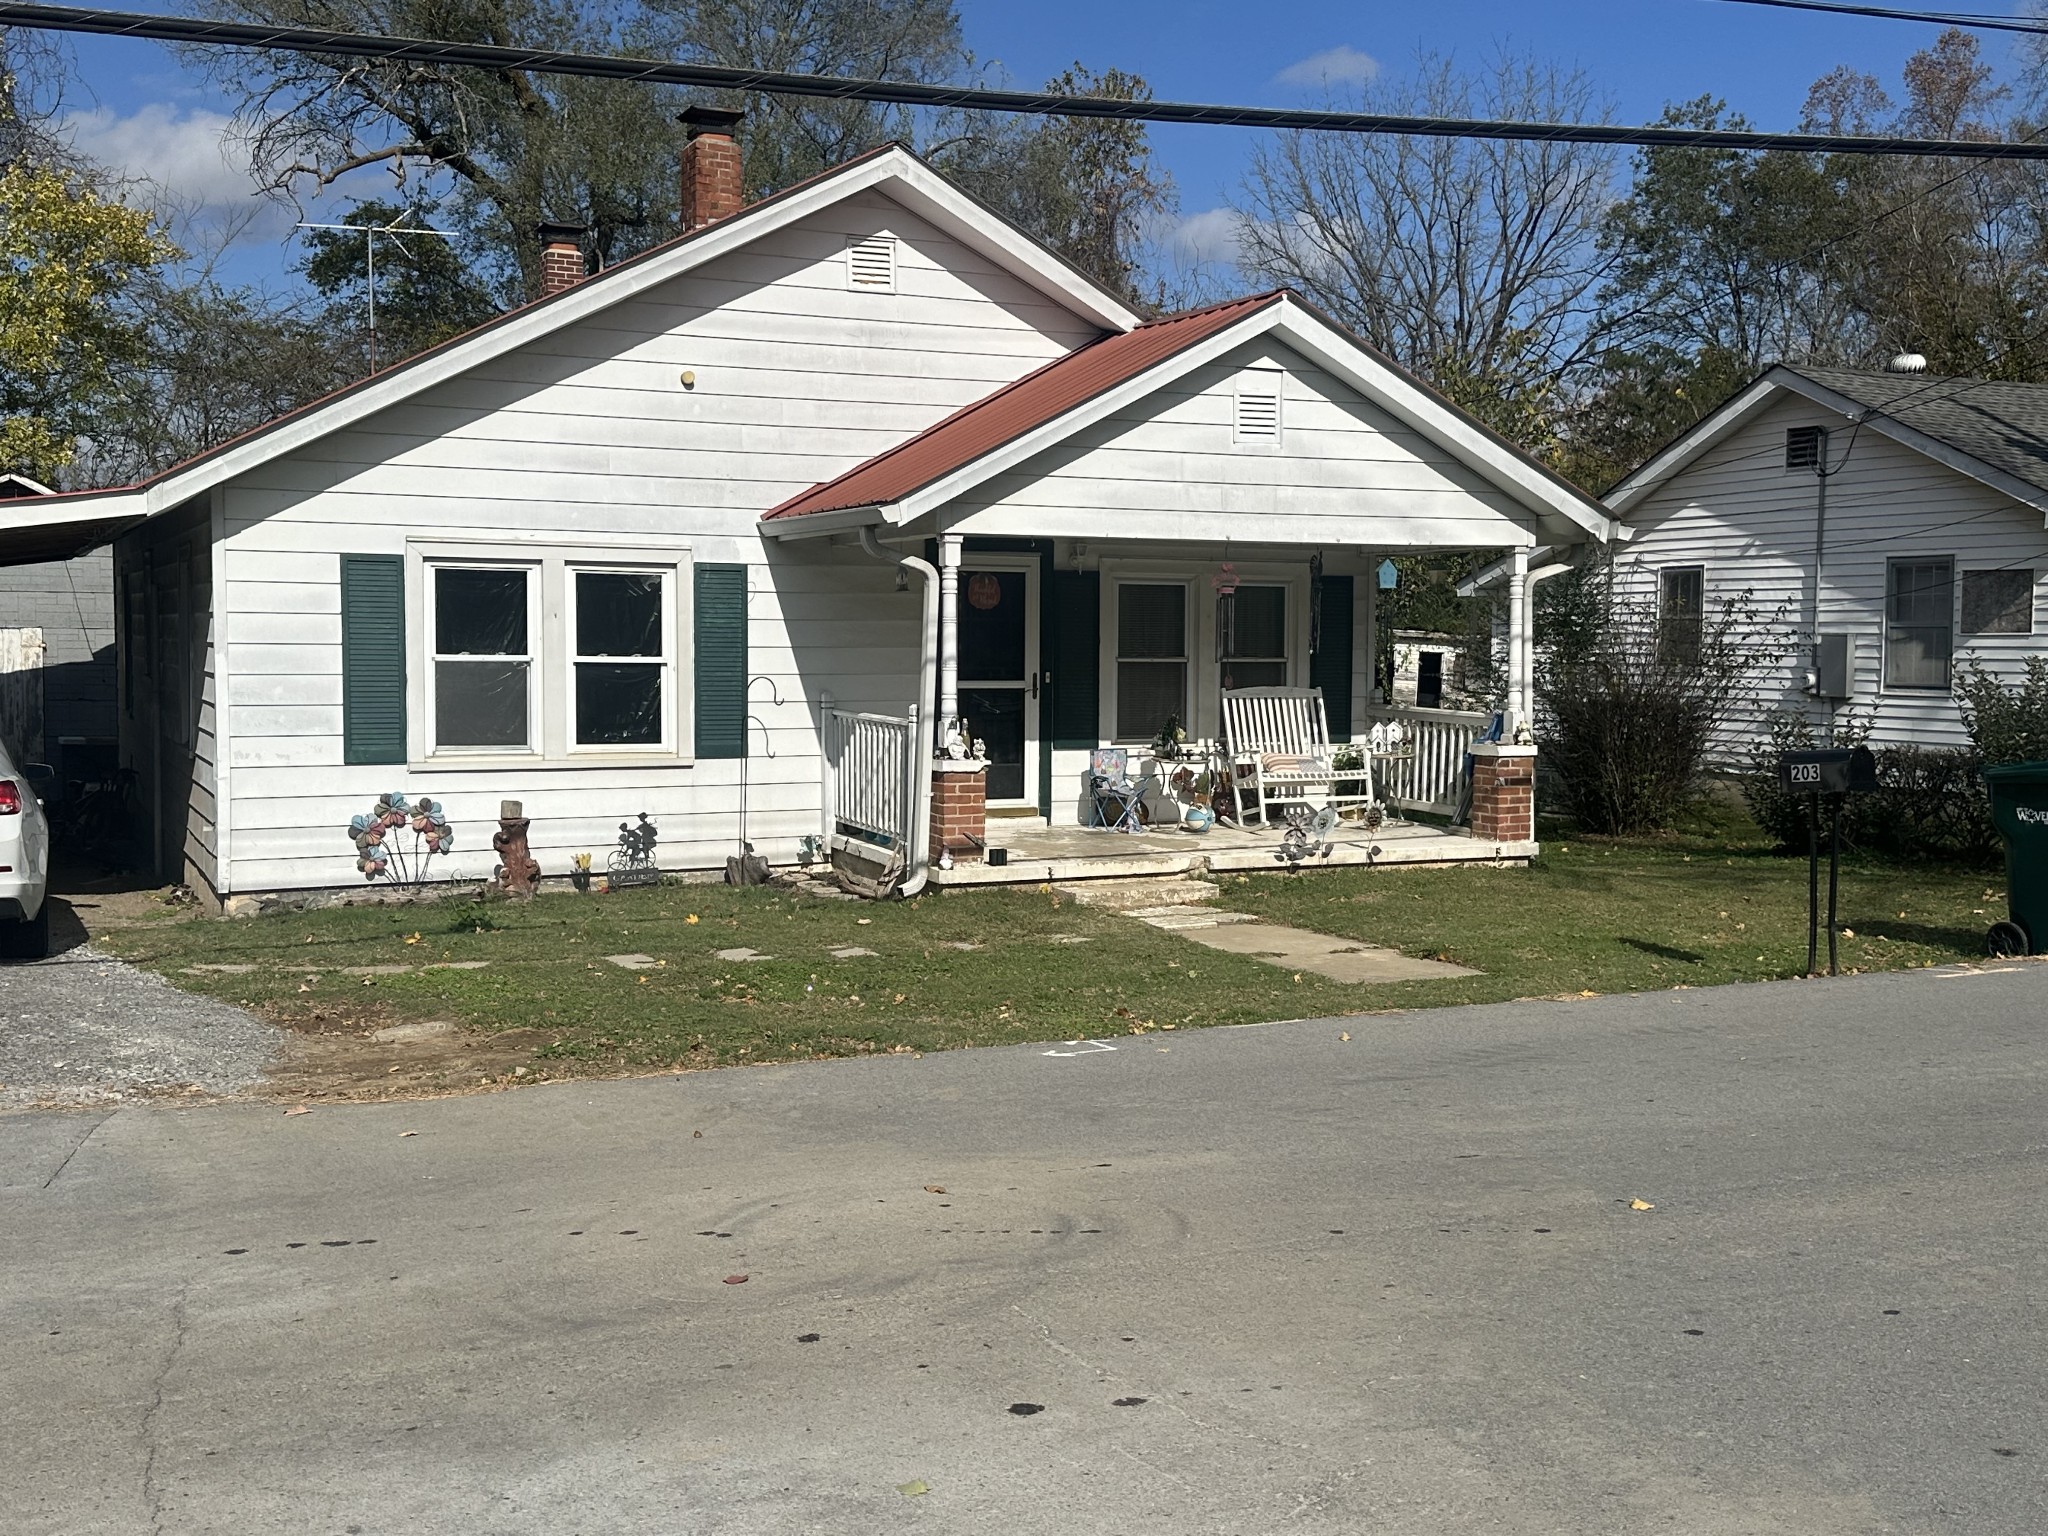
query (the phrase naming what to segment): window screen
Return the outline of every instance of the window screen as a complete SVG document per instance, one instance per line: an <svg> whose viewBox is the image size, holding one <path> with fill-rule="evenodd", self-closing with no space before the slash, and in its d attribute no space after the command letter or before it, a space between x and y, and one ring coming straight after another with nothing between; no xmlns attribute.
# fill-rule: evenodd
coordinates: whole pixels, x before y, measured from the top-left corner
<svg viewBox="0 0 2048 1536"><path fill-rule="evenodd" d="M2032 569L1994 569L1961 572L1961 607L1963 632L1971 635L2032 634L2035 573Z"/></svg>
<svg viewBox="0 0 2048 1536"><path fill-rule="evenodd" d="M1887 573L1887 621L1884 668L1885 684L1888 688L1945 691L1950 687L1950 666L1953 647L1953 561L1948 559L1890 560Z"/></svg>
<svg viewBox="0 0 2048 1536"><path fill-rule="evenodd" d="M666 737L669 655L664 576L653 572L574 571L575 597L574 716L577 745L660 746Z"/></svg>
<svg viewBox="0 0 2048 1536"><path fill-rule="evenodd" d="M1659 573L1659 645L1669 658L1685 664L1698 660L1703 639L1704 615L1704 573L1701 567L1664 570Z"/></svg>
<svg viewBox="0 0 2048 1536"><path fill-rule="evenodd" d="M1118 587L1116 736L1119 740L1140 741L1156 736L1171 715L1185 718L1187 691L1187 588L1179 584L1127 584Z"/></svg>
<svg viewBox="0 0 2048 1536"><path fill-rule="evenodd" d="M529 570L437 567L433 569L434 721L436 747L523 749L530 748L530 687L532 659L529 643Z"/></svg>
<svg viewBox="0 0 2048 1536"><path fill-rule="evenodd" d="M1232 598L1233 613L1224 650L1221 685L1227 689L1287 685L1287 643L1286 588L1282 586L1240 586Z"/></svg>

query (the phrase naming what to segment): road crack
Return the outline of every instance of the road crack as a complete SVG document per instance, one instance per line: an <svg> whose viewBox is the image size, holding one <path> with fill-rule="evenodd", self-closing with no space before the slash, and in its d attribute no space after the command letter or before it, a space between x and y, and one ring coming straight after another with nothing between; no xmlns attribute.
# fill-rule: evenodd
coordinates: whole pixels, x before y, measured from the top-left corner
<svg viewBox="0 0 2048 1536"><path fill-rule="evenodd" d="M162 1536L162 1492L157 1483L156 1470L159 1452L157 1421L162 1407L165 1382L185 1344L188 1330L187 1309L187 1290L181 1289L174 1303L172 1341L154 1375L149 1400L138 1427L138 1437L145 1454L141 1477L141 1497L151 1536Z"/></svg>
<svg viewBox="0 0 2048 1536"><path fill-rule="evenodd" d="M121 1111L114 1109L101 1116L74 1145L43 1184L41 1188L46 1190L50 1188L77 1154L107 1122Z"/></svg>

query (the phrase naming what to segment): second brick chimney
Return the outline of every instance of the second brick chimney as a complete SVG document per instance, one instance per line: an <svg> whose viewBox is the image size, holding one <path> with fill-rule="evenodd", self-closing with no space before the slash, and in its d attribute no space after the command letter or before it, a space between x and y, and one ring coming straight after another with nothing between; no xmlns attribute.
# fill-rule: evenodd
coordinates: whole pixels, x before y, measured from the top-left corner
<svg viewBox="0 0 2048 1536"><path fill-rule="evenodd" d="M579 225L544 221L535 226L541 248L540 267L540 289L542 297L551 296L581 282L588 273L582 243L587 230Z"/></svg>
<svg viewBox="0 0 2048 1536"><path fill-rule="evenodd" d="M687 234L740 211L743 204L741 156L732 131L744 115L737 110L694 105L677 115L688 134L681 158L680 223L682 232Z"/></svg>

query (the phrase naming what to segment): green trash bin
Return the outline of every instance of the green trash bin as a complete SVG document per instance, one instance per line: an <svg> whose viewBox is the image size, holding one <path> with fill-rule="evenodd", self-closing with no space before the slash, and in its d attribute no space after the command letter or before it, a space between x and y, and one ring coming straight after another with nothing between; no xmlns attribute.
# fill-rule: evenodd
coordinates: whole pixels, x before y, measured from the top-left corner
<svg viewBox="0 0 2048 1536"><path fill-rule="evenodd" d="M1988 766L1985 770L1992 820L2003 838L2006 856L2009 920L1993 924L1987 936L1987 952L2000 956L2036 954L2048 947L2048 760Z"/></svg>

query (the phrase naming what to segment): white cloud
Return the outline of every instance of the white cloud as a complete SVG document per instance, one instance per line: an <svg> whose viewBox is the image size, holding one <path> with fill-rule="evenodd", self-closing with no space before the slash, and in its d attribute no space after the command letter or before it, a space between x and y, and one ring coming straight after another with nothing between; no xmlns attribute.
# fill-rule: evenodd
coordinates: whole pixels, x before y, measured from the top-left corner
<svg viewBox="0 0 2048 1536"><path fill-rule="evenodd" d="M204 108L181 109L166 103L149 103L127 117L103 107L71 117L65 124L78 151L124 178L151 183L175 206L192 211L244 209L258 194L246 152L234 142L230 117Z"/></svg>
<svg viewBox="0 0 2048 1536"><path fill-rule="evenodd" d="M1280 71L1275 77L1276 83L1298 87L1319 88L1340 85L1363 85L1373 81L1381 68L1377 60L1357 48L1344 44L1318 52Z"/></svg>
<svg viewBox="0 0 2048 1536"><path fill-rule="evenodd" d="M1237 261L1239 253L1238 231L1243 217L1229 207L1216 207L1178 218L1156 232L1153 238L1160 247L1179 263L1189 266L1230 266Z"/></svg>

